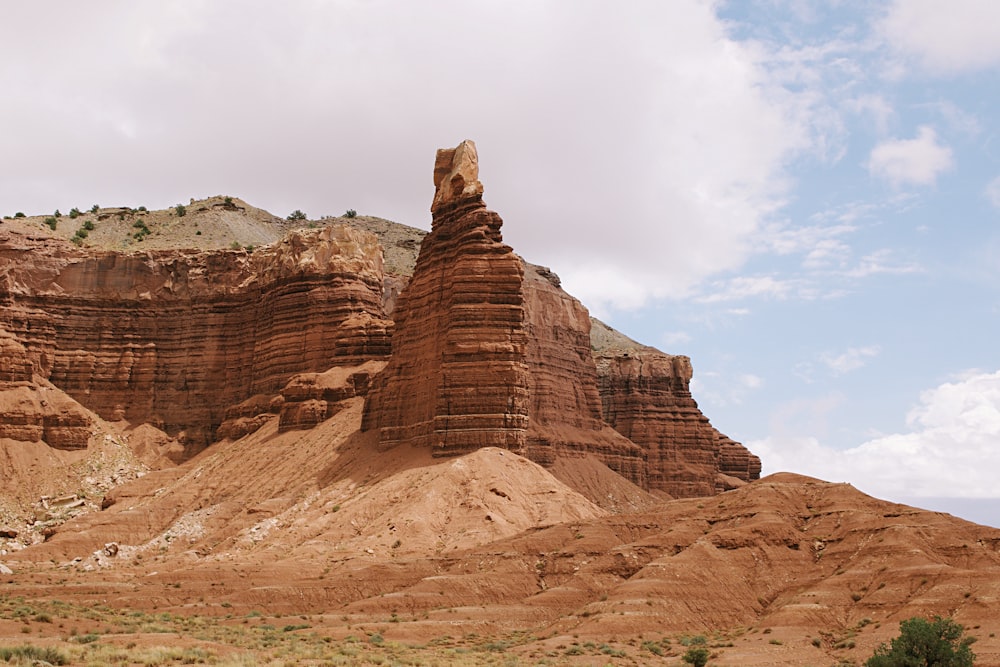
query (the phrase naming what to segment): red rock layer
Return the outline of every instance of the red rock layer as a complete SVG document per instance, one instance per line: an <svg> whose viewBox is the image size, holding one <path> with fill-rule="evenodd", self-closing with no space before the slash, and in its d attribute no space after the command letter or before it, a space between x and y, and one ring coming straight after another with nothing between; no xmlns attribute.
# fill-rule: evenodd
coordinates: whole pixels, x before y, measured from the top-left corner
<svg viewBox="0 0 1000 667"><path fill-rule="evenodd" d="M711 495L743 482L760 478L760 460L741 445L718 432L700 410L690 393L691 365L687 357L666 355L652 348L637 350L604 352L595 356L604 419L620 433L646 450L649 488L664 491L676 497L689 497Z"/></svg>
<svg viewBox="0 0 1000 667"><path fill-rule="evenodd" d="M382 268L380 247L375 236L344 225L320 230L292 233L280 242L251 254L244 251L157 251L135 254L87 251L64 244L10 234L0 235L0 323L25 349L34 371L104 418L152 423L196 447L210 442L228 407L256 394L275 394L294 373L323 371L338 363L357 363L388 354L391 324L381 317Z"/></svg>
<svg viewBox="0 0 1000 667"><path fill-rule="evenodd" d="M646 455L641 448L603 422L597 372L591 351L589 313L581 303L559 288L557 277L538 267L526 265L522 289L525 301L527 342L525 359L529 369L529 428L527 436L529 458L545 465L551 465L557 456L573 455L585 452L596 454L602 462L634 483L645 486L647 481Z"/></svg>
<svg viewBox="0 0 1000 667"><path fill-rule="evenodd" d="M396 301L392 356L385 371L378 377L366 403L362 430L378 429L381 446L391 447L404 442L431 447L436 455L465 453L491 445L525 454L528 419L528 386L522 285L524 265L500 239L500 217L477 199L435 214L432 231L423 241L412 279Z"/></svg>
<svg viewBox="0 0 1000 667"><path fill-rule="evenodd" d="M345 400L367 394L373 377L384 367L384 362L372 361L357 366L335 367L323 373L308 373L294 376L281 391L281 404L278 430L282 431L311 428L328 419L341 410Z"/></svg>
<svg viewBox="0 0 1000 667"><path fill-rule="evenodd" d="M90 436L91 417L81 406L60 391L50 386L40 385L33 377L25 348L6 331L0 330L0 437L23 442L34 442L43 441L57 449L71 450L87 448Z"/></svg>

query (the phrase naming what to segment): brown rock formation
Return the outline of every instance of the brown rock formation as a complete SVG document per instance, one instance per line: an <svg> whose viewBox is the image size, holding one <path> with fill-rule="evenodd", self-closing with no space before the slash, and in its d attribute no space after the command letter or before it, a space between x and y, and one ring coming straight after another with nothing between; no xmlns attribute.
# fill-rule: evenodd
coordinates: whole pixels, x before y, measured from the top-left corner
<svg viewBox="0 0 1000 667"><path fill-rule="evenodd" d="M278 430L282 431L311 428L331 417L342 409L346 399L367 395L372 378L384 367L385 362L372 361L356 366L337 366L323 373L312 373L295 375L281 391L282 402L280 412Z"/></svg>
<svg viewBox="0 0 1000 667"><path fill-rule="evenodd" d="M651 347L629 350L609 350L595 354L604 419L619 432L645 449L648 457L649 488L665 491L675 497L686 497L712 495L747 481L759 478L761 467L760 460L741 445L718 432L701 412L690 392L692 366L688 357L666 355Z"/></svg>
<svg viewBox="0 0 1000 667"><path fill-rule="evenodd" d="M396 303L392 360L380 375L366 405L363 429L378 429L381 446L390 447L402 443L431 447L436 455L462 454L491 445L511 450L543 463L552 463L558 455L591 453L635 482L643 483L645 470L640 449L601 422L595 372L589 346L589 316L583 307L542 276L532 272L502 241L500 216L484 207L474 144L468 141L453 150L439 150L435 164L432 232L423 241L412 279Z"/></svg>
<svg viewBox="0 0 1000 667"><path fill-rule="evenodd" d="M368 398L362 429L378 428L381 445L387 448L403 442L432 447L436 454L457 454L493 445L524 454L528 421L528 389L522 284L523 264L501 240L499 215L484 208L478 183L474 146L468 141L454 151L439 151L434 178L436 186L432 232L423 241L411 281L396 302L392 358ZM453 167L448 160L457 155L460 162Z"/></svg>
<svg viewBox="0 0 1000 667"><path fill-rule="evenodd" d="M105 418L151 423L197 447L210 443L228 407L256 394L275 394L294 373L325 371L335 364L355 364L388 354L391 324L381 317L382 268L380 247L375 236L343 225L312 231L293 232L277 244L255 251L156 251L132 254L77 249L65 243L6 232L0 238L0 323L23 347L32 370ZM24 374L7 353L0 372Z"/></svg>
<svg viewBox="0 0 1000 667"><path fill-rule="evenodd" d="M22 442L44 442L54 448L68 450L87 448L90 435L91 417L81 406L57 389L34 381L25 348L6 331L0 330L0 437Z"/></svg>

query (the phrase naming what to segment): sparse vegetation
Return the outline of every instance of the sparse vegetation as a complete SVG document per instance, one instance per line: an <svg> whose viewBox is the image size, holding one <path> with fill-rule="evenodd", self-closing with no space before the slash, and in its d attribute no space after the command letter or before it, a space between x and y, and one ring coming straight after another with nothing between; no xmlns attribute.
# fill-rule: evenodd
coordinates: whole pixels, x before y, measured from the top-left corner
<svg viewBox="0 0 1000 667"><path fill-rule="evenodd" d="M90 209L90 213L94 213L95 214L99 212L100 208L99 204L94 204Z"/></svg>
<svg viewBox="0 0 1000 667"><path fill-rule="evenodd" d="M133 234L133 238L137 241L142 241L147 236L151 234L151 232L142 218L138 218L132 225L137 231Z"/></svg>
<svg viewBox="0 0 1000 667"><path fill-rule="evenodd" d="M89 220L87 220L83 223L82 228L88 231L91 231L95 229L95 225L93 221Z"/></svg>
<svg viewBox="0 0 1000 667"><path fill-rule="evenodd" d="M178 204L175 208L176 215L179 217L184 217L187 212L186 207L182 204Z"/></svg>
<svg viewBox="0 0 1000 667"><path fill-rule="evenodd" d="M62 215L59 209L56 209L53 214L53 217L58 218L62 216Z"/></svg>
<svg viewBox="0 0 1000 667"><path fill-rule="evenodd" d="M681 657L682 661L691 665L694 667L706 667L710 654L709 649L702 647L692 647Z"/></svg>
<svg viewBox="0 0 1000 667"><path fill-rule="evenodd" d="M908 667L915 666L938 667L973 667L975 656L970 647L976 638L963 637L964 627L951 619L938 616L932 620L916 617L900 622L900 635L891 641L889 645L882 643L864 665L868 667Z"/></svg>
<svg viewBox="0 0 1000 667"><path fill-rule="evenodd" d="M54 231L57 227L57 222L58 222L56 217L50 216L45 219L44 222L50 229Z"/></svg>
<svg viewBox="0 0 1000 667"><path fill-rule="evenodd" d="M76 207L72 207L69 213L69 218L74 219L80 216L82 212Z"/></svg>
<svg viewBox="0 0 1000 667"><path fill-rule="evenodd" d="M287 216L287 220L291 221L306 220L307 218L306 214L300 210L296 209L291 213Z"/></svg>
<svg viewBox="0 0 1000 667"><path fill-rule="evenodd" d="M19 211L15 213L13 217L16 218L23 218L27 216L23 213L24 212Z"/></svg>
<svg viewBox="0 0 1000 667"><path fill-rule="evenodd" d="M142 205L138 207L137 208L136 210L140 212L148 212L146 207L143 205Z"/></svg>
<svg viewBox="0 0 1000 667"><path fill-rule="evenodd" d="M29 665L43 664L48 665L69 665L69 659L63 652L51 647L38 647L29 645L14 647L0 647L0 660L10 663Z"/></svg>
<svg viewBox="0 0 1000 667"><path fill-rule="evenodd" d="M353 209L349 209L345 212L343 217L348 218L353 218L357 217L357 212Z"/></svg>

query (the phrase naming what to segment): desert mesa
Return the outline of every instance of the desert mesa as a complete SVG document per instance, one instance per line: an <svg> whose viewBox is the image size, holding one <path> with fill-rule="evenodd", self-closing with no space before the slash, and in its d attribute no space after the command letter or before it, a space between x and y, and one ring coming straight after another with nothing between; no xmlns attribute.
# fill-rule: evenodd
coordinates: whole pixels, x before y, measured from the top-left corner
<svg viewBox="0 0 1000 667"><path fill-rule="evenodd" d="M866 496L852 487L786 473L760 479L761 459L713 427L691 394L692 361L633 341L595 319L548 268L526 262L502 241L502 217L485 205L475 144L468 140L434 158L431 232L351 212L333 219L279 218L230 196L212 197L165 210L95 207L68 215L6 218L0 228L0 646L32 641L85 664L168 664L194 655L217 664L676 664L690 646L706 646L715 665L859 664L910 616L951 616L976 638L977 665L1000 663L1000 530Z"/></svg>

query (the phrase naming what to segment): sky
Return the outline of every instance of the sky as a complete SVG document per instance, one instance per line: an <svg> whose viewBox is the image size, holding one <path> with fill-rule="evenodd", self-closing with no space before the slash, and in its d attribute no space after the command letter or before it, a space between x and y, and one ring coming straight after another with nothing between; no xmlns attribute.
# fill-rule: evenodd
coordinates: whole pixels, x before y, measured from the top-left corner
<svg viewBox="0 0 1000 667"><path fill-rule="evenodd" d="M643 343L693 358L695 399L717 427L762 457L765 474L784 469L854 486L867 493L1000 527L1000 103L1000 3L989 0L772 0L532 1L228 0L94 0L3 4L0 13L0 214L38 214L97 204L162 208L213 195L234 195L280 216L300 208L313 219L352 210L428 229L434 150L476 140L486 203L503 216L505 240L526 260L551 267L594 315Z"/></svg>

